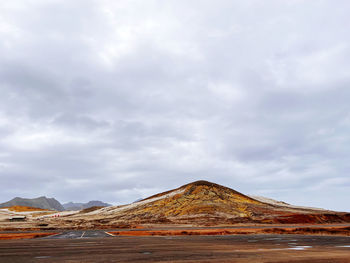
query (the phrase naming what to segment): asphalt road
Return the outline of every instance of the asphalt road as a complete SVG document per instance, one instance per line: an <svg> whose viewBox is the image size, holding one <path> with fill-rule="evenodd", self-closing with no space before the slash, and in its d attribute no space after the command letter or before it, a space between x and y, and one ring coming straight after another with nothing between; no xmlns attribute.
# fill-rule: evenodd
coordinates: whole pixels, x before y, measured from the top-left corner
<svg viewBox="0 0 350 263"><path fill-rule="evenodd" d="M43 238L46 239L73 239L92 238L102 238L111 237L111 235L108 235L105 231L99 230L85 230L81 231L66 231L59 234Z"/></svg>
<svg viewBox="0 0 350 263"><path fill-rule="evenodd" d="M206 262L234 262L238 263L257 262L288 262L299 263L330 262L345 263L350 262L350 237L322 236L276 235L210 236L146 237L120 237L98 238L84 238L85 235L89 236L98 233L103 235L103 231L92 231L83 235L84 231L67 232L63 234L70 238L63 238L38 239L24 240L6 240L0 241L0 262L20 263L25 262L44 262L48 263L67 262L73 263L78 262Z"/></svg>

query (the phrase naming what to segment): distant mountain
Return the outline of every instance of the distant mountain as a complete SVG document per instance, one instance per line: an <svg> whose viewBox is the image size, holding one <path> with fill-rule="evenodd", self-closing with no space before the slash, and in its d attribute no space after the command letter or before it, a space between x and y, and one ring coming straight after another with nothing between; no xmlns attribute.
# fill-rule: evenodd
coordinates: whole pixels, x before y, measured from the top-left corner
<svg viewBox="0 0 350 263"><path fill-rule="evenodd" d="M3 203L0 204L0 207L23 206L40 208L52 210L63 211L64 207L57 200L53 198L48 198L44 196L40 197L31 199L17 197L7 202Z"/></svg>
<svg viewBox="0 0 350 263"><path fill-rule="evenodd" d="M63 204L64 209L67 210L80 210L89 208L97 206L98 207L104 207L111 206L111 204L105 203L101 201L95 200L91 201L87 202L89 203L77 203L71 202Z"/></svg>

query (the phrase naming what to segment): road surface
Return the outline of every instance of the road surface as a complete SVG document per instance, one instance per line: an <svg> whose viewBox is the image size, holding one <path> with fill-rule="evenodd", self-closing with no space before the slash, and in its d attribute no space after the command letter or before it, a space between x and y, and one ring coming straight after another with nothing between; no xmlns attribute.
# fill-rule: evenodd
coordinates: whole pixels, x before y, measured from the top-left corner
<svg viewBox="0 0 350 263"><path fill-rule="evenodd" d="M323 262L350 263L350 237L322 236L276 235L191 236L142 237L110 237L102 231L84 231L71 231L48 238L25 240L6 240L0 241L0 262L43 262L47 263L68 262L72 263L79 262L236 262L240 263L255 262L280 262L306 263Z"/></svg>
<svg viewBox="0 0 350 263"><path fill-rule="evenodd" d="M104 231L100 230L85 230L81 231L65 231L59 234L51 236L45 237L45 239L72 239L91 238L103 238L110 237L112 236L108 234Z"/></svg>

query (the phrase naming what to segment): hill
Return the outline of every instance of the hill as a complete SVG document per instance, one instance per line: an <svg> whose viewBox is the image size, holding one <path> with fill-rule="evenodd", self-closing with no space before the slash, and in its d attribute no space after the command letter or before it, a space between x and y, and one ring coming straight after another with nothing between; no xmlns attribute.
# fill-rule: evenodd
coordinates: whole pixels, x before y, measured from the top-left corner
<svg viewBox="0 0 350 263"><path fill-rule="evenodd" d="M3 203L0 204L0 208L3 207L10 207L17 206L28 207L32 207L50 210L64 211L64 207L57 200L53 198L48 198L44 196L40 197L31 199L17 197L7 202Z"/></svg>
<svg viewBox="0 0 350 263"><path fill-rule="evenodd" d="M276 204L260 201L224 186L205 181L197 181L166 192L160 193L134 203L123 206L115 206L103 208L86 214L86 219L93 219L97 222L104 222L110 224L134 224L157 223L192 224L201 225L210 225L244 223L319 223L350 222L350 214L302 207L295 207L281 202Z"/></svg>
<svg viewBox="0 0 350 263"><path fill-rule="evenodd" d="M67 210L80 210L87 209L93 207L106 207L111 206L111 204L105 203L101 201L95 200L91 201L87 202L89 203L77 203L71 202L63 204L64 209Z"/></svg>

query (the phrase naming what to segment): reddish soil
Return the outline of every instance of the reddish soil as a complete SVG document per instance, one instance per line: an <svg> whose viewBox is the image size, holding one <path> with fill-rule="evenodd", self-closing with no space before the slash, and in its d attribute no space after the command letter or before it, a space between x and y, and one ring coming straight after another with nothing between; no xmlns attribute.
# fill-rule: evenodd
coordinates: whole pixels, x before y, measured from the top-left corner
<svg viewBox="0 0 350 263"><path fill-rule="evenodd" d="M33 207L23 206L12 206L10 207L4 207L2 208L6 208L11 211L18 212L22 212L39 211L50 211L50 210Z"/></svg>
<svg viewBox="0 0 350 263"><path fill-rule="evenodd" d="M21 239L31 239L36 238L49 236L57 234L58 233L0 233L0 240L4 240Z"/></svg>
<svg viewBox="0 0 350 263"><path fill-rule="evenodd" d="M135 230L115 231L107 232L116 236L175 236L198 235L226 235L249 234L304 234L311 235L309 234L326 235L341 235L350 236L350 227L299 227L291 228L242 228L230 229L226 228L218 229L197 229L159 230Z"/></svg>
<svg viewBox="0 0 350 263"><path fill-rule="evenodd" d="M338 223L349 222L350 220L350 214L348 213L318 213L316 214L284 214L272 219L271 222L277 224L307 224Z"/></svg>

